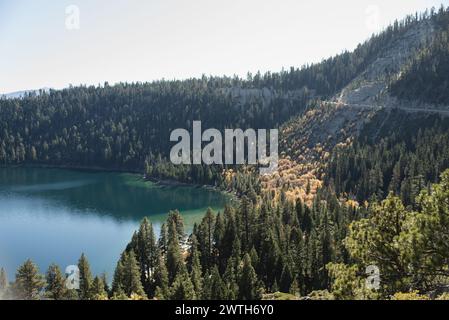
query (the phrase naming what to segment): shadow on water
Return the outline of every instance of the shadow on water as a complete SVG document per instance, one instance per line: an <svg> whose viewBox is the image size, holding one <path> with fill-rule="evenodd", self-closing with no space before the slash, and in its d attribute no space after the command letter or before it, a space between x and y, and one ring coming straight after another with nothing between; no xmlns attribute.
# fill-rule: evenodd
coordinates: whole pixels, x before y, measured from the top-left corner
<svg viewBox="0 0 449 320"><path fill-rule="evenodd" d="M183 214L187 231L190 231L194 223L200 221L209 206L216 211L221 210L229 199L228 195L205 188L186 186L161 186L145 181L137 175L120 173L80 171L22 167L24 168L0 168L0 267L5 267L11 277L19 265L29 258L36 262L43 272L53 261L64 267L76 263L81 253L87 253L94 273L98 274L105 271L111 276L120 255L144 216L150 217L157 234L169 211L177 208Z"/></svg>
<svg viewBox="0 0 449 320"><path fill-rule="evenodd" d="M191 186L161 186L144 180L139 176L134 174L103 172L89 172L54 169L20 168L5 168L0 170L0 193L12 193L17 195L44 198L64 205L78 212L93 211L100 215L106 215L119 220L139 220L145 216L161 216L172 210L177 209L182 212L188 212L195 210L205 209L209 206L213 208L222 208L230 197L225 194L204 188Z"/></svg>

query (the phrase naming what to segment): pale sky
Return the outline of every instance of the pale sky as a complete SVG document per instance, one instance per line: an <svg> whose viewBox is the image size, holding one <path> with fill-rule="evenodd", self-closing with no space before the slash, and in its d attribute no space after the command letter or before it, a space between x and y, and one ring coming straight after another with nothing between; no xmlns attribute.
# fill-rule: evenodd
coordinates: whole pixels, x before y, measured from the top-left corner
<svg viewBox="0 0 449 320"><path fill-rule="evenodd" d="M441 4L449 5L449 0L314 0L310 1L288 0L88 0L0 0L0 93L47 87L62 88L69 85L114 83L119 82L146 81L161 79L182 79L207 75L235 75L246 76L247 72L274 71L318 61L341 52L346 49L351 50L394 19ZM69 5L75 5L79 10L79 30L75 13Z"/></svg>

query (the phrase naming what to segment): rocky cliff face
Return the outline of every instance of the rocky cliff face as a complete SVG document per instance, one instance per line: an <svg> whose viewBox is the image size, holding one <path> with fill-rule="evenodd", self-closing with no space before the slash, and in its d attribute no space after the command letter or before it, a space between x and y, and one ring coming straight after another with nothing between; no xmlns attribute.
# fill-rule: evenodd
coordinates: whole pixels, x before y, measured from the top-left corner
<svg viewBox="0 0 449 320"><path fill-rule="evenodd" d="M392 101L388 93L388 87L391 79L398 78L404 67L417 52L424 46L431 41L434 35L435 27L432 21L425 21L413 26L402 35L392 41L389 46L385 47L374 62L368 66L365 70L336 96L333 101L349 105L380 105L391 104Z"/></svg>

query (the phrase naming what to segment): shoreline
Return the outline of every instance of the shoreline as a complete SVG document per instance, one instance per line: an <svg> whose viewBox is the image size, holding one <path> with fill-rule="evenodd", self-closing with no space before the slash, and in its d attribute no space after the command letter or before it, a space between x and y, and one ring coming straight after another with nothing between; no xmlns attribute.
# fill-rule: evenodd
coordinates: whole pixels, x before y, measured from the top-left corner
<svg viewBox="0 0 449 320"><path fill-rule="evenodd" d="M169 179L159 179L148 177L141 171L131 170L127 170L116 168L117 169L110 168L91 166L83 166L61 165L32 164L17 164L7 165L1 164L0 168L26 168L49 169L56 169L77 171L92 172L105 172L114 173L133 174L138 175L140 179L144 181L148 181L160 186L177 187L189 187L202 188L208 190L212 190L229 196L231 201L234 201L239 199L238 195L235 192L227 190L223 190L216 186L209 185L205 185L190 183Z"/></svg>
<svg viewBox="0 0 449 320"><path fill-rule="evenodd" d="M239 199L239 197L235 192L227 190L220 189L219 187L210 185L204 185L192 183L188 183L180 181L167 179L159 179L143 176L143 180L152 182L156 184L161 186L176 187L192 187L204 189L219 192L228 196L229 196L231 201L234 201Z"/></svg>

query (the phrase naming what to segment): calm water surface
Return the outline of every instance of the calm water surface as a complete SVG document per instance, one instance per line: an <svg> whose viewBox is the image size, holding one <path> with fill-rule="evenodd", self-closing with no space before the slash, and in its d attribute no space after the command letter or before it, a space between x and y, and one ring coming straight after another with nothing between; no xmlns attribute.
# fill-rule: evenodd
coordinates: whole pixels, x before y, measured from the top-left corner
<svg viewBox="0 0 449 320"><path fill-rule="evenodd" d="M49 264L55 262L64 270L66 266L76 264L82 251L86 254L90 262L92 270L96 275L106 271L110 281L120 254L137 228L141 219L146 216L150 217L157 232L166 217L169 210L179 209L183 215L187 229L191 228L194 222L199 221L209 206L217 211L222 209L229 197L224 194L203 188L183 186L161 186L143 181L139 175L107 172L90 172L70 170L34 168L0 168L0 267L6 268L9 278L13 280L16 268L29 257L39 266L41 273L45 272Z"/></svg>

